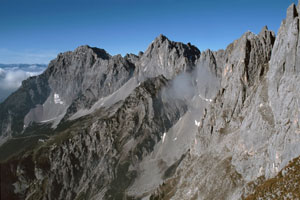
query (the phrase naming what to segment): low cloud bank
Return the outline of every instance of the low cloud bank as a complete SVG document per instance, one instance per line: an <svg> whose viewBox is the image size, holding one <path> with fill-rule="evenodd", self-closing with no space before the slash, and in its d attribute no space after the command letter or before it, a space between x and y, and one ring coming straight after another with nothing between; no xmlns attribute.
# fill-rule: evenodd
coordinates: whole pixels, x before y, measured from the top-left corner
<svg viewBox="0 0 300 200"><path fill-rule="evenodd" d="M0 65L0 102L4 101L6 97L16 90L21 86L22 81L32 76L35 76L40 74L46 69L46 65Z"/></svg>
<svg viewBox="0 0 300 200"><path fill-rule="evenodd" d="M163 89L162 93L169 99L177 99L185 101L187 105L195 107L196 103L195 102L195 98L201 99L203 101L207 102L211 102L215 96L220 87L220 81L217 77L217 75L210 71L208 66L203 65L199 64L190 72L183 72L174 78L171 82L170 86Z"/></svg>

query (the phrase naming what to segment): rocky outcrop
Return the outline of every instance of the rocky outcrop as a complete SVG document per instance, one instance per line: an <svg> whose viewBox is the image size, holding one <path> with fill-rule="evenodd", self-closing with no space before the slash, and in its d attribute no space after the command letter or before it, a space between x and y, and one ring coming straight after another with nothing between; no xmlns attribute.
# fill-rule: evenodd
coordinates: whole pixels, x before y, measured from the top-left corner
<svg viewBox="0 0 300 200"><path fill-rule="evenodd" d="M50 93L50 89L47 77L45 74L36 77L32 77L22 82L22 85L19 90L8 97L4 102L0 104L0 146L9 138L13 136L21 133L24 127L24 123L23 123L25 115L33 108L38 104L43 104L47 98Z"/></svg>
<svg viewBox="0 0 300 200"><path fill-rule="evenodd" d="M160 77L148 80L135 89L132 94L123 101L107 109L101 109L93 114L74 121L66 128L58 132L56 137L54 137L39 147L34 153L30 152L28 157L24 156L17 164L11 161L11 175L17 171L16 184L20 185L18 193L20 198L35 199L41 199L45 198L54 199L79 199L83 198L94 199L120 199L126 196L125 190L139 173L138 164L143 158L152 152L155 144L160 141L163 135L186 111L186 107L183 101L175 101L164 99L160 93L160 89L167 85L167 80L161 76ZM31 168L26 168L28 162L32 164Z"/></svg>
<svg viewBox="0 0 300 200"><path fill-rule="evenodd" d="M171 41L163 35L159 35L150 45L143 55L141 57L138 63L138 70L139 78L142 79L150 77L155 77L159 75L164 75L168 79L172 79L181 72L186 71L190 71L194 68L196 59L200 58L200 51L194 46L189 43L187 45L182 43L176 42Z"/></svg>
<svg viewBox="0 0 300 200"><path fill-rule="evenodd" d="M261 167L264 166L265 171L268 164L263 153L257 157L257 147L261 150L266 141L261 137L267 137L267 133L262 133L261 130L269 130L274 125L269 116L272 115L258 106L266 101L266 91L263 84L266 80L266 75L269 67L268 63L271 57L271 52L275 38L273 33L264 28L259 35L255 35L249 32L244 34L241 38L230 44L222 54L225 59L222 76L221 87L217 96L212 101L205 110L203 118L198 120L200 125L194 142L190 150L190 155L185 158L178 170L178 174L167 183L173 184L171 192L168 185L162 188L160 193L156 197L162 198L166 193L173 193L173 199L239 199L245 183L258 177L264 172ZM265 127L257 129L260 123ZM263 142L259 145L258 140ZM249 124L253 124L253 129ZM263 115L259 115L260 111Z"/></svg>
<svg viewBox="0 0 300 200"><path fill-rule="evenodd" d="M247 33L240 39L228 46L225 52L226 60L222 78L221 88L213 103L208 106L202 119L194 145L189 155L184 159L175 176L167 181L152 198L169 199L171 193L172 199L240 199L255 191L248 199L280 199L284 197L293 199L298 197L294 191L298 176L288 178L295 172L294 168L298 166L296 161L289 165L297 165L283 177L281 170L294 158L299 156L300 152L298 147L299 137L298 131L299 127L299 92L296 85L299 85L298 70L298 45L299 31L298 24L299 20L296 6L292 5L288 8L287 17L282 24L275 41L274 34L265 28L257 36L251 33ZM270 179L279 173L276 178Z"/></svg>
<svg viewBox="0 0 300 200"><path fill-rule="evenodd" d="M299 145L300 121L300 95L299 87L300 80L299 75L300 69L299 60L300 56L299 47L299 17L298 13L300 12L299 6L292 4L287 11L287 17L282 23L277 36L272 53L272 57L270 61L270 69L267 76L269 103L269 110L272 112L273 122L272 136L268 145L268 150L271 160L270 164L276 170L265 174L267 181L254 182L252 186L254 193L246 199L264 198L265 199L295 199L300 198L296 188L299 183L299 175L297 171L299 167L299 158L296 159L289 163L292 159L299 156L300 152ZM269 180L268 179L278 172L277 176ZM281 170L284 166L285 168Z"/></svg>
<svg viewBox="0 0 300 200"><path fill-rule="evenodd" d="M132 63L119 55L115 56L111 56L102 49L92 48L88 46L81 46L73 52L68 52L58 55L58 57L49 64L48 68L45 72L48 76L51 92L47 100L42 106L42 110L39 115L34 121L42 121L53 120L56 125L59 123L62 118L67 119L80 109L89 108L100 98L110 95L118 89L132 77L135 67ZM32 115L38 111L36 110L32 110L25 118L24 123L26 127L33 120Z"/></svg>

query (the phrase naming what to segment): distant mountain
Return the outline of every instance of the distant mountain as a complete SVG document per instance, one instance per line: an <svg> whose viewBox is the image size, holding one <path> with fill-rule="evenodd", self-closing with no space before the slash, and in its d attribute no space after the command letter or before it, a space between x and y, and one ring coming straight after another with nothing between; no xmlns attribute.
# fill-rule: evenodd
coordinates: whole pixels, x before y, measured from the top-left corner
<svg viewBox="0 0 300 200"><path fill-rule="evenodd" d="M31 76L39 75L40 74L46 69L47 65L39 64L0 64L0 102L1 102L13 92L18 89L21 85L21 82Z"/></svg>
<svg viewBox="0 0 300 200"><path fill-rule="evenodd" d="M89 199L93 200L104 199L207 199L211 200L228 199L299 199L300 155L300 75L300 42L299 21L300 5L291 4L287 12L287 17L282 23L277 36L265 26L258 35L248 31L228 46L225 50L200 52L195 46L172 41L160 34L149 46L144 53L112 56L102 49L82 45L73 51L59 54L48 66L42 74L29 78L22 82L20 88L0 104L0 143L1 199L59 199L74 200Z"/></svg>

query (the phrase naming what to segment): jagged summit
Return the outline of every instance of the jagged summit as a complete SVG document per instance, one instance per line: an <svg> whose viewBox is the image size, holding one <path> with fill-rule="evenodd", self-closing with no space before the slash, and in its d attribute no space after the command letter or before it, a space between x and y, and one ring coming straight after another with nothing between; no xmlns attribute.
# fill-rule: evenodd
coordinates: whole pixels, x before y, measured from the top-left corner
<svg viewBox="0 0 300 200"><path fill-rule="evenodd" d="M139 68L139 77L154 77L162 73L166 78L170 79L179 73L185 71L190 71L195 65L196 60L200 57L200 51L194 46L189 44L189 45L178 42L171 41L165 36L161 34L151 43L145 52L142 56L138 64Z"/></svg>
<svg viewBox="0 0 300 200"><path fill-rule="evenodd" d="M267 25L263 27L260 32L259 35L263 34L268 31L269 31L268 26Z"/></svg>
<svg viewBox="0 0 300 200"><path fill-rule="evenodd" d="M291 24L296 16L297 17L298 17L298 13L296 5L293 3L292 3L287 10L286 18L286 22L287 24Z"/></svg>
<svg viewBox="0 0 300 200"><path fill-rule="evenodd" d="M156 37L153 43L163 43L165 41L169 41L170 43L170 41L165 35L161 34L160 35Z"/></svg>
<svg viewBox="0 0 300 200"><path fill-rule="evenodd" d="M92 52L96 54L99 58L108 60L108 59L112 56L103 49L98 48L94 47L91 47L87 45L82 45L84 46L81 46L77 48L76 49L74 52L75 53L84 52L88 52L92 50Z"/></svg>
<svg viewBox="0 0 300 200"><path fill-rule="evenodd" d="M146 51L147 52L151 51L153 49L165 47L163 48L169 48L170 50L175 47L175 48L182 49L180 48L189 49L195 51L195 54L200 54L200 52L197 47L196 47L190 43L185 44L180 42L175 42L168 39L165 35L161 34L154 39L154 40L149 46Z"/></svg>

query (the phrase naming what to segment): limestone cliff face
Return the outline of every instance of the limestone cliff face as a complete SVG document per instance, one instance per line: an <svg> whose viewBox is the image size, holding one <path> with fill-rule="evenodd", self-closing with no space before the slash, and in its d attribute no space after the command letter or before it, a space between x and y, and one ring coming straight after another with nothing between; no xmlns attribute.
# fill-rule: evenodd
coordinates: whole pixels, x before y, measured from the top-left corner
<svg viewBox="0 0 300 200"><path fill-rule="evenodd" d="M127 82L132 76L135 69L134 64L119 55L115 56L111 56L102 49L92 48L88 46L81 46L73 52L68 52L58 55L58 57L49 64L48 68L45 72L48 76L49 87L51 88L51 93L45 102L40 106L36 106L36 109L31 109L24 119L24 125L27 127L31 121L38 121L36 122L51 120L56 126L62 118L67 119L80 109L89 108L99 99L107 96L114 92Z"/></svg>
<svg viewBox="0 0 300 200"><path fill-rule="evenodd" d="M296 170L298 166L298 161L294 161L285 171L280 172L292 159L300 155L299 145L299 88L299 65L298 60L300 56L298 52L299 28L298 10L295 5L291 5L287 12L287 19L283 21L275 41L273 33L264 28L258 36L248 32L226 48L225 54L227 57L223 72L221 88L217 96L204 112L194 145L175 176L167 181L165 186L161 187L153 198L168 199L171 193L172 199L240 199L254 192L248 199L295 199L299 197L298 192L293 192L299 179L288 176L298 177ZM267 180L278 174L275 179ZM267 186L272 183L272 187Z"/></svg>
<svg viewBox="0 0 300 200"><path fill-rule="evenodd" d="M250 199L256 199L260 198L267 199L299 199L298 185L299 181L299 161L300 121L300 93L299 88L300 80L299 76L300 68L299 61L300 57L299 46L299 19L300 7L293 4L288 8L286 20L283 21L279 30L277 38L275 42L270 63L270 68L267 76L269 103L269 107L273 114L274 123L273 127L272 136L267 146L270 153L271 161L270 165L275 168L275 173L281 170L274 178L264 181L258 181L255 186L254 193L247 198ZM274 173L266 173L266 177L273 177ZM289 163L295 157L296 159ZM270 188L268 185L272 185Z"/></svg>
<svg viewBox="0 0 300 200"><path fill-rule="evenodd" d="M155 77L159 75L164 75L167 79L171 79L175 77L179 73L183 71L191 71L195 65L195 61L200 55L200 51L194 46L189 43L187 45L182 43L176 42L171 41L163 35L160 35L153 41L145 52L141 57L138 63L139 69L138 74L139 72L139 77L144 78L151 77Z"/></svg>
<svg viewBox="0 0 300 200"><path fill-rule="evenodd" d="M259 105L263 102L262 91L257 87L265 80L274 40L274 33L264 28L258 36L248 32L228 46L224 53L224 65L221 83L221 87L217 95L207 107L204 111L204 116L199 119L200 125L190 152L178 170L177 176L170 180L169 184L177 184L177 187L173 187L173 199L239 199L243 185L249 181L254 179L261 175L262 171L259 159L264 160L265 156L261 155L261 158L255 158L258 144L258 140L268 142L260 137L268 137L261 132L261 136L253 131L260 131L250 127L248 123L258 126L253 120L257 120L269 127L273 125L266 121L262 121L262 116L248 119L254 111L258 113Z"/></svg>

